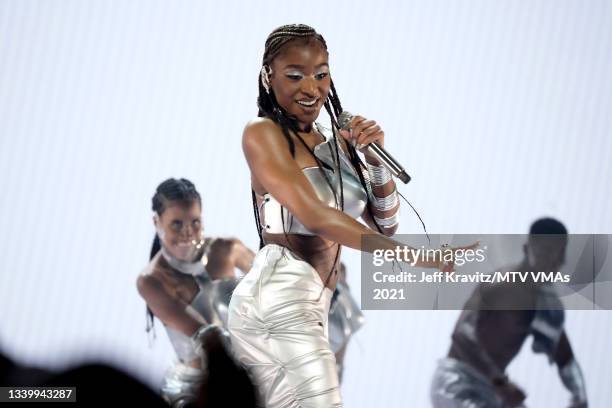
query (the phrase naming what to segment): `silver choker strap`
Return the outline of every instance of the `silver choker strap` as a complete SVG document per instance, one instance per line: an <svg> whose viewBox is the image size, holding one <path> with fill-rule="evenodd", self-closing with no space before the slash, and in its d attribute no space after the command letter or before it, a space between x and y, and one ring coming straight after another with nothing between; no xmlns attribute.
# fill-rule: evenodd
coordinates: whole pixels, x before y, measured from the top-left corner
<svg viewBox="0 0 612 408"><path fill-rule="evenodd" d="M161 248L161 253L163 257L170 266L174 269L182 273L194 276L201 275L205 273L205 266L200 256L202 252L198 251L199 255L195 258L198 260L191 262L183 261L178 259L172 255L170 253L162 243Z"/></svg>

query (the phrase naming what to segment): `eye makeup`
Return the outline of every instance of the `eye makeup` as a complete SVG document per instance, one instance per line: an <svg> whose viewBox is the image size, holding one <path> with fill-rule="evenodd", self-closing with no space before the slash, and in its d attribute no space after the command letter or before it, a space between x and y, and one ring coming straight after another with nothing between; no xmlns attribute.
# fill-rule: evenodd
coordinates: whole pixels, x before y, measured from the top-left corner
<svg viewBox="0 0 612 408"><path fill-rule="evenodd" d="M307 76L303 73L299 71L290 71L285 74L286 77L290 79L295 81L300 80L306 77ZM317 80L321 80L329 76L329 71L327 70L323 70L316 72L314 76Z"/></svg>
<svg viewBox="0 0 612 408"><path fill-rule="evenodd" d="M299 80L303 79L305 75L301 72L297 71L290 71L285 74L287 78L291 79L292 80Z"/></svg>

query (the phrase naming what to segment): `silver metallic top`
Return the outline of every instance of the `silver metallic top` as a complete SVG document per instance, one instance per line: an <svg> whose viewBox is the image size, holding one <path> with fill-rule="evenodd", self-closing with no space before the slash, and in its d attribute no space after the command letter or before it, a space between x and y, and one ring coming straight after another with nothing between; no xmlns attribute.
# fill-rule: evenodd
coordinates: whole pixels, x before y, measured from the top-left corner
<svg viewBox="0 0 612 408"><path fill-rule="evenodd" d="M203 324L213 324L224 328L227 327L227 307L233 291L238 282L234 279L222 280L212 280L206 270L206 263L209 250L215 239L209 238L205 242L202 256L189 267L184 261L179 265L173 257L165 250L160 253L173 269L193 276L199 288L198 292L190 304L185 309L188 314ZM183 333L165 325L170 340L180 361L186 363L198 358L191 338Z"/></svg>
<svg viewBox="0 0 612 408"><path fill-rule="evenodd" d="M320 200L331 207L340 209L340 181L336 170L336 147L330 130L317 123L316 127L326 140L314 147L314 155L330 168L310 167L303 169L303 173L310 182ZM260 207L260 211L263 231L270 233L281 233L308 235L316 235L306 229L302 223L296 218L271 195L267 192L263 197L263 201ZM349 159L341 148L339 153L340 163L340 169L342 173L342 179L344 203L344 212L356 219L361 216L367 203L367 194L360 182L359 177ZM333 192L327 181L325 175L334 188Z"/></svg>
<svg viewBox="0 0 612 408"><path fill-rule="evenodd" d="M200 290L190 305L186 307L186 312L203 324L213 324L225 328L227 327L227 307L233 290L238 283L235 279L223 280L212 280L206 275L195 276L195 278ZM199 358L190 337L166 325L168 336L175 350L180 361L186 363Z"/></svg>

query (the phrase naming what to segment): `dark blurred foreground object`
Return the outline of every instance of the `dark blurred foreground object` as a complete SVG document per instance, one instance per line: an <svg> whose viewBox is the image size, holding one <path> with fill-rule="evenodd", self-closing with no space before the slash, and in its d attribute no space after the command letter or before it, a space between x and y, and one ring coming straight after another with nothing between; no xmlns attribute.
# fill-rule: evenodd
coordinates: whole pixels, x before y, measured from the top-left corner
<svg viewBox="0 0 612 408"><path fill-rule="evenodd" d="M139 381L120 371L109 366L98 364L87 364L58 373L36 368L18 366L5 356L0 354L0 386L33 387L76 387L76 402L68 403L55 402L53 406L85 407L94 406L105 406L110 407L124 405L130 401L137 401L137 406L150 407L160 407L167 408L167 404L155 393ZM6 404L22 407L31 406L27 403Z"/></svg>
<svg viewBox="0 0 612 408"><path fill-rule="evenodd" d="M0 352L0 386L31 386L43 383L53 376L52 372L38 368L18 366L6 356Z"/></svg>
<svg viewBox="0 0 612 408"><path fill-rule="evenodd" d="M19 366L7 357L0 353L0 386L33 387L76 387L77 403L54 403L54 406L84 407L95 406L106 406L111 407L129 404L133 401L137 402L135 406L168 408L168 404L158 395L142 383L119 370L102 364L86 364L58 373L38 368ZM173 406L207 408L226 407L247 408L256 407L256 391L245 369L235 362L228 351L228 337L225 331L216 326L209 326L199 331L195 340L199 344L203 360L207 362L207 372L203 379L198 399L195 403L190 399L175 402ZM23 407L30 406L22 402L8 405Z"/></svg>
<svg viewBox="0 0 612 408"><path fill-rule="evenodd" d="M197 332L194 340L201 346L203 362L202 366L206 366L207 370L202 383L196 406L200 408L234 407L249 408L257 406L256 390L245 369L236 362L230 353L229 337L226 331L217 326L211 325Z"/></svg>
<svg viewBox="0 0 612 408"><path fill-rule="evenodd" d="M161 397L137 380L118 370L111 367L99 364L89 364L74 368L56 375L42 385L47 386L76 386L77 403L83 404L83 406L97 406L101 404L108 406L114 406L123 405L122 401L137 401L137 406L150 407L168 407Z"/></svg>

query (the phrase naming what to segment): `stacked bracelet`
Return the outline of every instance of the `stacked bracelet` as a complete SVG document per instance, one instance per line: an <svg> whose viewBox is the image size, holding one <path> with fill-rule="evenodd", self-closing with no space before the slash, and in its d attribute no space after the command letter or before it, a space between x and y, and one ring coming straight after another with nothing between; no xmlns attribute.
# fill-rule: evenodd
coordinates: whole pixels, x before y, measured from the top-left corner
<svg viewBox="0 0 612 408"><path fill-rule="evenodd" d="M399 211L396 212L396 213L389 217L385 218L379 218L376 216L374 216L374 219L379 226L383 228L391 228L395 226L399 223Z"/></svg>
<svg viewBox="0 0 612 408"><path fill-rule="evenodd" d="M388 211L393 209L397 206L399 202L398 195L396 188L388 195L384 197L378 197L373 194L373 205L377 210L382 211Z"/></svg>
<svg viewBox="0 0 612 408"><path fill-rule="evenodd" d="M370 164L366 162L366 166L369 174L370 181L373 185L380 186L384 185L389 182L392 178L391 174L387 168L382 165L378 165L378 166Z"/></svg>

